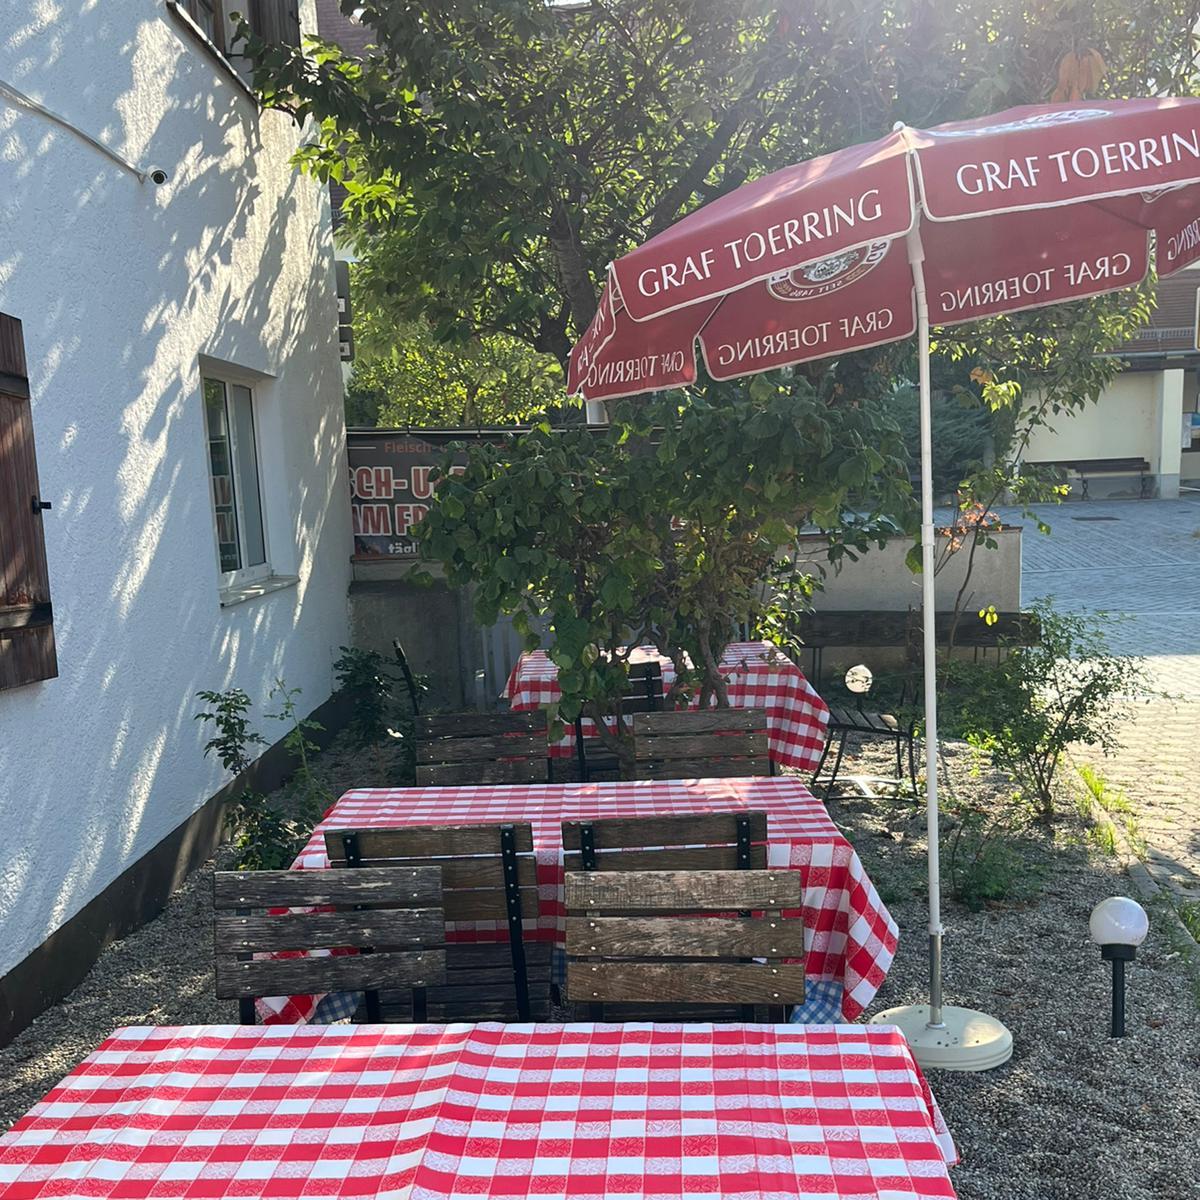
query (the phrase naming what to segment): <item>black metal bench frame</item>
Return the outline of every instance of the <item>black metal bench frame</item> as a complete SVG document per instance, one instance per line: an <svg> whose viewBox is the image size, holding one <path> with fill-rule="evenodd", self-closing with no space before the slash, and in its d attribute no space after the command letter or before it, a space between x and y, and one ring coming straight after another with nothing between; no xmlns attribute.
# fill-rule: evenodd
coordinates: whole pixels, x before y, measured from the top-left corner
<svg viewBox="0 0 1200 1200"><path fill-rule="evenodd" d="M1111 458L1076 460L1055 460L1027 465L1053 467L1075 472L1081 480L1081 500L1089 500L1089 476L1106 475L1127 475L1137 472L1139 479L1139 499L1149 498L1149 492L1152 481L1149 461L1135 457L1115 457Z"/></svg>

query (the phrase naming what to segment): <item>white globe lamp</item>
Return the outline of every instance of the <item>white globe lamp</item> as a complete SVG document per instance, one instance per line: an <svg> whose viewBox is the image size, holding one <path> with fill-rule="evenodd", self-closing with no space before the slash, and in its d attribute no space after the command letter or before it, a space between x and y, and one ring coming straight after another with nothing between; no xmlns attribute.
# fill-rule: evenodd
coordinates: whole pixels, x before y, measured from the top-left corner
<svg viewBox="0 0 1200 1200"><path fill-rule="evenodd" d="M1110 1037L1125 1037L1125 964L1136 957L1136 951L1148 935L1149 923L1147 914L1142 906L1130 898L1117 896L1105 899L1095 906L1089 920L1089 932L1092 941L1101 947L1101 958L1112 963L1112 1003Z"/></svg>

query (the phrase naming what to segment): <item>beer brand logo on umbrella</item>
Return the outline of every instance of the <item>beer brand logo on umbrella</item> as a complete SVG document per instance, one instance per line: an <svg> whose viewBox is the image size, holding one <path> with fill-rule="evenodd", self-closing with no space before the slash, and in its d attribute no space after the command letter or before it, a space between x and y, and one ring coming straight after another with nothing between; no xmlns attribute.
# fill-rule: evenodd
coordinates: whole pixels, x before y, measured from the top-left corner
<svg viewBox="0 0 1200 1200"><path fill-rule="evenodd" d="M1000 124L962 129L936 129L925 131L928 135L943 137L967 137L1025 130L1033 128L1042 128L1109 116L1107 110L1095 109L1070 109L1058 111L1045 112Z"/></svg>
<svg viewBox="0 0 1200 1200"><path fill-rule="evenodd" d="M853 249L771 276L767 282L768 291L777 298L789 301L800 301L826 295L849 285L866 275L884 259L890 245L890 241L877 241L866 246Z"/></svg>

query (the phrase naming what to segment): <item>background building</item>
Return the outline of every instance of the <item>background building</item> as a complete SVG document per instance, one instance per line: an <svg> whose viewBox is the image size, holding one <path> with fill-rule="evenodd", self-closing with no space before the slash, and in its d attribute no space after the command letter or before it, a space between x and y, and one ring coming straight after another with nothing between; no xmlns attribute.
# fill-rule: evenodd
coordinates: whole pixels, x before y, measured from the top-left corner
<svg viewBox="0 0 1200 1200"><path fill-rule="evenodd" d="M315 709L330 697L337 646L346 642L351 539L329 202L325 190L289 163L301 133L285 114L259 111L229 48L227 17L213 0L146 0L62 5L46 0L0 0L0 311L22 322L39 496L53 505L41 517L56 660L16 667L17 633L0 633L0 744L0 1042L83 975L103 944L152 912L185 870L207 854L219 821L211 798L227 777L203 749L209 731L195 720L198 689L243 687L253 699L256 728L273 743L285 730L263 717L276 679L302 690L302 708ZM290 39L315 27L315 0L262 0L249 8L266 36ZM18 569L34 546L8 547L0 537L10 611L23 604ZM12 446L1 438L12 515L30 504L18 495Z"/></svg>
<svg viewBox="0 0 1200 1200"><path fill-rule="evenodd" d="M1157 284L1157 305L1150 322L1120 354L1129 367L1106 389L1096 405L1058 419L1057 428L1037 430L1024 457L1031 462L1140 458L1148 464L1148 491L1163 498L1179 496L1180 486L1200 487L1200 419L1198 407L1197 293L1200 289L1200 271L1192 268ZM1089 481L1089 496L1139 495L1141 481L1136 474L1098 475Z"/></svg>

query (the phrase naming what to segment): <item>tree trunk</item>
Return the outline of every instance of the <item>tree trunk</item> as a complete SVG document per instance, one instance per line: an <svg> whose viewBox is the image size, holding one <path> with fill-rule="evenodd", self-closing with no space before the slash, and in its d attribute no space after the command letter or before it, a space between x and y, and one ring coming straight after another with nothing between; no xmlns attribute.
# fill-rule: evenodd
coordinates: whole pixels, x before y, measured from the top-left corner
<svg viewBox="0 0 1200 1200"><path fill-rule="evenodd" d="M548 231L549 240L554 253L564 293L570 307L576 334L580 336L594 318L598 303L595 288L588 269L586 256L577 232L563 204L560 202Z"/></svg>

